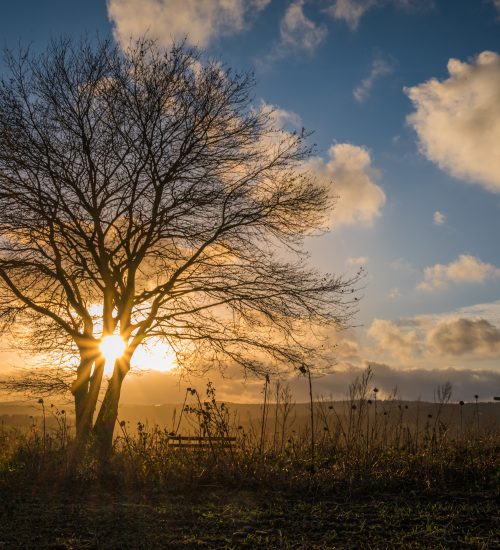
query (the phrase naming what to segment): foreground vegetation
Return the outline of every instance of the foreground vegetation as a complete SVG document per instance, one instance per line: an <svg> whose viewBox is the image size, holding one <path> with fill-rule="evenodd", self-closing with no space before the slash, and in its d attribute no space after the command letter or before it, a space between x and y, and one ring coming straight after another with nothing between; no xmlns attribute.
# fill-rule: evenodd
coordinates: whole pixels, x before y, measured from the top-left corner
<svg viewBox="0 0 500 550"><path fill-rule="evenodd" d="M7 501L2 498L2 520L0 524L0 539L6 548L312 548L318 549L345 548L495 548L498 543L498 507L493 495L483 491L416 493L409 494L371 493L350 496L333 494L319 499L313 494L288 493L272 489L264 492L213 489L178 495L170 493L161 497L141 496L139 492L126 493L95 490L84 494L59 491L17 493Z"/></svg>
<svg viewBox="0 0 500 550"><path fill-rule="evenodd" d="M431 412L416 416L395 400L379 401L368 376L351 386L350 399L343 404L314 403L309 424L297 432L290 421L291 409L285 388L277 388L274 408L263 407L260 425L241 426L225 404L218 402L211 385L204 396L189 388L175 431L139 424L134 431L124 420L117 431L114 455L104 464L90 450L77 464L73 459L71 433L65 413L52 407L49 414L58 429L49 431L45 419L26 430L4 428L1 433L0 479L0 546L11 548L43 547L52 548L337 548L495 548L499 541L498 492L500 484L500 441L497 426L480 424L478 415L463 415L464 404L450 405L450 388L440 388ZM175 444L180 428L202 438L199 448L178 448ZM449 410L459 414L450 425Z"/></svg>

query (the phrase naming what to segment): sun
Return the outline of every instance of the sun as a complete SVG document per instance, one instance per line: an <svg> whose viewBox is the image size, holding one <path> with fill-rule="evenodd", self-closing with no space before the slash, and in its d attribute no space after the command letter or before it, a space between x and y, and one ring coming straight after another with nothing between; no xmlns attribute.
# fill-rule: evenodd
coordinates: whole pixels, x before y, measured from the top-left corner
<svg viewBox="0 0 500 550"><path fill-rule="evenodd" d="M110 335L103 338L100 343L100 348L101 352L105 359L106 363L105 371L113 369L115 361L123 355L126 349L126 345L123 339L118 335Z"/></svg>
<svg viewBox="0 0 500 550"><path fill-rule="evenodd" d="M143 343L139 345L133 354L131 363L133 367L142 370L152 370L162 372L167 372L173 370L177 367L175 354L169 346L157 339L153 339L147 344ZM115 361L123 355L126 349L126 344L122 338L118 335L111 335L103 337L99 346L101 352L105 359L105 374L111 376L113 373Z"/></svg>

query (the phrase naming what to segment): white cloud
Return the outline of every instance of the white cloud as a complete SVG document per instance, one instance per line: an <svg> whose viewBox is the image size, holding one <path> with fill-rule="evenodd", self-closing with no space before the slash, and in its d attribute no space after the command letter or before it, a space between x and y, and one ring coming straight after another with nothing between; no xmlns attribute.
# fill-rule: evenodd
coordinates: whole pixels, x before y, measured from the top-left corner
<svg viewBox="0 0 500 550"><path fill-rule="evenodd" d="M321 178L325 178L333 182L333 191L338 200L334 213L333 221L335 225L371 225L376 218L380 215L382 206L385 204L386 198L384 191L375 181L379 176L379 172L372 166L370 154L366 148L357 146L347 143L333 145L329 148L329 160L317 157L310 160L307 165L311 172Z"/></svg>
<svg viewBox="0 0 500 550"><path fill-rule="evenodd" d="M377 7L381 7L389 3L399 9L410 11L415 11L428 10L434 6L434 0L335 0L325 11L330 15L336 19L345 21L352 30L356 30L360 20L369 9Z"/></svg>
<svg viewBox="0 0 500 550"><path fill-rule="evenodd" d="M278 57L284 55L289 49L304 50L311 53L324 41L327 35L327 29L325 25L318 25L305 15L303 9L305 0L295 0L288 6L280 25L280 30L281 42L278 47L277 53Z"/></svg>
<svg viewBox="0 0 500 550"><path fill-rule="evenodd" d="M388 295L388 298L392 300L396 300L400 298L401 297L401 293L399 289L400 288L395 287L391 289Z"/></svg>
<svg viewBox="0 0 500 550"><path fill-rule="evenodd" d="M443 356L474 356L478 358L496 358L500 357L500 329L485 319L477 319L459 318L443 320L430 330L427 336L427 343L432 350Z"/></svg>
<svg viewBox="0 0 500 550"><path fill-rule="evenodd" d="M438 211L435 211L433 217L434 224L440 226L445 224L446 220L446 215Z"/></svg>
<svg viewBox="0 0 500 550"><path fill-rule="evenodd" d="M372 323L367 332L368 336L377 342L379 347L384 353L388 353L400 360L405 360L420 353L420 345L418 341L418 334L416 330L405 331L397 324L391 321L382 319L375 319Z"/></svg>
<svg viewBox="0 0 500 550"><path fill-rule="evenodd" d="M346 262L348 265L355 266L359 266L366 265L369 261L367 257L363 256L358 256L360 257L351 257L347 258Z"/></svg>
<svg viewBox="0 0 500 550"><path fill-rule="evenodd" d="M245 29L256 15L268 5L271 0L143 0L107 0L108 16L114 25L114 37L121 45L126 45L131 38L135 38L145 33L152 38L156 39L164 46L169 46L173 40L181 40L187 36L187 40L192 44L204 47L215 37L235 34Z"/></svg>
<svg viewBox="0 0 500 550"><path fill-rule="evenodd" d="M333 213L332 221L335 226L348 225L361 225L370 226L379 215L386 198L383 189L374 182L379 176L379 171L372 166L370 154L366 148L345 143L331 146L328 153L330 159L315 157L304 163L303 168L309 172L312 176L331 184L332 193L336 199L336 206ZM300 131L302 127L301 117L296 113L262 102L261 109L269 114L277 129L282 129L286 132ZM268 147L272 142L262 143L262 147ZM362 257L358 259L368 260Z"/></svg>
<svg viewBox="0 0 500 550"><path fill-rule="evenodd" d="M416 286L419 290L432 291L436 289L448 287L449 283L482 283L490 279L500 278L500 269L491 264L483 262L479 259L470 255L460 255L458 259L448 264L435 264L434 266L426 267L424 271L424 280Z"/></svg>
<svg viewBox="0 0 500 550"><path fill-rule="evenodd" d="M302 125L302 118L296 113L268 103L262 101L261 106L261 110L268 114L271 118L272 121L277 128L287 131L297 131L301 129Z"/></svg>
<svg viewBox="0 0 500 550"><path fill-rule="evenodd" d="M377 5L378 1L376 0L336 0L327 10L327 12L336 19L342 20L346 22L352 30L356 30L359 24L361 17L371 8Z"/></svg>
<svg viewBox="0 0 500 550"><path fill-rule="evenodd" d="M382 206L385 204L386 198L384 191L375 181L379 176L379 171L372 166L370 154L366 148L344 143L332 145L328 152L329 157L327 160L320 157L315 157L306 162L304 166L313 176L332 183L332 192L337 200L333 215L333 222L335 226L348 225L371 225L376 218L380 216ZM270 113L277 128L281 128L287 131L299 131L302 127L302 120L296 113L263 102L261 108ZM365 257L348 259L353 262L359 260L360 264L369 260Z"/></svg>
<svg viewBox="0 0 500 550"><path fill-rule="evenodd" d="M494 5L499 12L500 12L500 0L491 0L493 5Z"/></svg>
<svg viewBox="0 0 500 550"><path fill-rule="evenodd" d="M371 71L368 77L362 80L362 82L354 89L353 94L356 100L361 103L365 101L369 96L376 81L383 76L391 73L393 69L392 64L387 60L381 57L378 57L373 60Z"/></svg>
<svg viewBox="0 0 500 550"><path fill-rule="evenodd" d="M375 319L367 331L367 336L377 342L377 347L370 350L360 350L365 357L368 351L373 357L383 357L389 355L397 359L400 363L405 364L409 361L413 364L421 360L426 364L443 365L443 358L451 358L466 360L487 360L500 358L500 327L490 320L482 317L469 317L456 313L449 313L436 316L426 315L392 321L383 319Z"/></svg>
<svg viewBox="0 0 500 550"><path fill-rule="evenodd" d="M477 304L457 309L453 314L454 317L463 317L482 318L487 320L494 325L500 326L500 300L494 302Z"/></svg>
<svg viewBox="0 0 500 550"><path fill-rule="evenodd" d="M456 177L474 182L493 192L500 192L500 55L490 51L485 51L468 63L453 59L448 62L449 78L442 81L433 79L413 87L405 88L406 93L412 101L416 110L406 119L417 133L422 153L441 168Z"/></svg>
<svg viewBox="0 0 500 550"><path fill-rule="evenodd" d="M435 8L435 0L393 0L393 4L398 8L409 11L418 11L427 10Z"/></svg>

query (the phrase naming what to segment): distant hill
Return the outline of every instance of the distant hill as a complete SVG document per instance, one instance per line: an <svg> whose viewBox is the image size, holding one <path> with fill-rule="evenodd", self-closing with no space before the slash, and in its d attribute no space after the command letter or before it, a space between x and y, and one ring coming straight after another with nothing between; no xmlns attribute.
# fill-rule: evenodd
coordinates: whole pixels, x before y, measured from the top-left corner
<svg viewBox="0 0 500 550"><path fill-rule="evenodd" d="M179 433L194 432L196 427L196 415L183 413L179 424L182 404L144 405L125 404L120 407L118 420L126 422L127 430L134 432L139 421L149 428L155 426L168 431L176 431L179 426ZM433 422L437 417L439 405L435 403L397 400L380 401L365 405L370 412L371 417L375 419L375 410L379 422L401 422L408 426L415 426L418 421L421 427L426 421ZM453 403L445 405L439 414L440 419L449 429L455 429L461 424L474 430L477 426L500 429L500 402L463 404ZM0 424L4 426L28 427L33 424L40 425L42 414L41 404L20 401L0 403ZM349 401L325 401L315 404L315 418L316 428L321 431L325 426L331 427L340 422L347 422L350 414L354 419L359 410L352 410ZM226 403L228 424L234 428L241 426L247 431L259 432L263 413L262 405ZM290 405L286 422L287 431L299 432L307 428L310 422L310 407L308 403L298 403ZM72 407L66 403L51 407L48 402L45 407L47 426L51 428L58 426L54 412L64 410L69 424L73 424ZM283 407L277 407L273 404L269 404L267 409L266 428L272 431L278 426L283 424Z"/></svg>

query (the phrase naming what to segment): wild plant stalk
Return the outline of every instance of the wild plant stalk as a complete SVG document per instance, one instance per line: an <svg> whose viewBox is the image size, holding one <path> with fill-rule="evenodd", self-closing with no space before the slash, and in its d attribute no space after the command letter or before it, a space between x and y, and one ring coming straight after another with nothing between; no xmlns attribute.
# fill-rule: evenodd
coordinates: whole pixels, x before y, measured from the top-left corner
<svg viewBox="0 0 500 550"><path fill-rule="evenodd" d="M265 377L264 390L264 398L262 412L261 428L259 450L259 452L262 456L264 449L264 439L267 420L267 405L268 389L270 381L269 375L267 373Z"/></svg>
<svg viewBox="0 0 500 550"><path fill-rule="evenodd" d="M200 437L207 435L211 453L215 459L215 452L212 439L212 435L210 427L210 418L209 413L202 404L198 391L194 388L194 394L196 397L198 405L198 415L201 420L199 423ZM209 385L207 385L207 394L209 390Z"/></svg>
<svg viewBox="0 0 500 550"><path fill-rule="evenodd" d="M44 400L45 399L41 398L37 400L40 405L41 403L42 408L43 426L43 456L45 459L46 451L46 435L47 437L46 428L46 417Z"/></svg>
<svg viewBox="0 0 500 550"><path fill-rule="evenodd" d="M302 365L299 370L303 374L307 376L309 388L309 395L310 417L310 426L311 430L310 437L310 448L311 468L314 469L315 465L315 434L314 411L314 406L312 386L312 381L310 369L308 366Z"/></svg>
<svg viewBox="0 0 500 550"><path fill-rule="evenodd" d="M487 426L475 434L477 444L464 446L461 440L446 437L444 422L453 411L455 425L462 430L467 422L466 408L444 403L438 415L438 403L423 406L427 419L421 433L419 423L421 405L418 400L416 419L396 397L396 391L386 400L379 399L380 429L387 437L375 439L374 403L363 406L364 384L358 379L350 395L352 399L341 404L338 409L324 401L314 403L314 425L310 423L310 403L306 405L306 416L301 428L293 425L290 419L300 406L294 409L288 387L280 385L274 417L279 426L279 432L268 423L264 438L282 438L283 448L277 453L277 444L261 448L261 433L249 438L242 426L236 426L236 418L224 403L216 401L215 390L211 384L207 387L207 400L203 401L196 390L191 389L184 410L185 420L195 434L205 434L212 443L210 452L203 452L203 445L198 449L175 448L169 444L171 432L139 423L136 435L129 435L124 421L120 422L121 433L115 444L116 464L132 483L173 487L177 483L191 486L216 484L224 486L234 481L240 488L244 483L269 485L273 483L287 486L301 479L311 483L311 473L320 485L344 481L351 484L364 481L382 483L400 478L428 486L437 483L449 483L451 474L461 481L463 475L479 476L473 479L486 479L498 464L498 430L488 431ZM45 439L41 437L42 425L34 423L32 430L18 438L16 443L9 443L9 433L0 432L0 473L8 461L9 468L18 461L27 470L43 476L52 468L66 467L65 452L70 449L71 435L67 437L66 415L55 407L50 408L56 412L48 416ZM322 438L311 428L322 421L328 429ZM225 442L231 433L240 434L234 446L226 447ZM314 441L314 461L311 469L311 445ZM50 421L57 420L56 432L52 432ZM348 426L349 415L354 416L350 433ZM93 469L95 462L89 461L85 467ZM269 390L268 386L267 414L269 414ZM439 444L432 445L433 436ZM361 431L356 430L361 421Z"/></svg>
<svg viewBox="0 0 500 550"><path fill-rule="evenodd" d="M175 416L174 418L174 422L173 426L174 426L173 432L176 434L179 434L179 432L181 424L183 414L185 410L188 397L188 395L195 395L195 391L197 391L189 387L187 387L185 393L184 398L180 411L179 418L176 428L175 425ZM175 413L175 408L174 411Z"/></svg>
<svg viewBox="0 0 500 550"><path fill-rule="evenodd" d="M374 409L374 439L376 442L378 439L378 423L377 404L378 406L377 399L377 395L379 391L377 387L374 387L373 391Z"/></svg>
<svg viewBox="0 0 500 550"><path fill-rule="evenodd" d="M289 386L285 386L282 391L281 396L281 406L280 410L281 414L280 426L281 430L280 443L280 452L282 453L284 449L287 436L288 425L292 426L295 421L295 415L292 419L291 416L292 410L295 411L294 407L294 403L292 400L292 395Z"/></svg>
<svg viewBox="0 0 500 550"><path fill-rule="evenodd" d="M281 389L281 385L280 380L277 380L275 384L275 404L274 419L273 442L273 450L276 454L277 450L278 426L278 418L280 405Z"/></svg>
<svg viewBox="0 0 500 550"><path fill-rule="evenodd" d="M460 441L463 441L463 411L464 401L460 401L459 403L460 411L460 435L459 437Z"/></svg>
<svg viewBox="0 0 500 550"><path fill-rule="evenodd" d="M436 412L433 425L431 445L435 451L443 431L442 429L443 425L441 421L441 416L444 408L450 401L452 394L452 386L450 382L446 382L442 385L439 385L435 393Z"/></svg>
<svg viewBox="0 0 500 550"><path fill-rule="evenodd" d="M475 395L474 396L475 402L474 413L475 411L476 425L477 431L479 434L479 417L478 400L479 396L477 394Z"/></svg>
<svg viewBox="0 0 500 550"><path fill-rule="evenodd" d="M343 423L335 408L335 407L333 403L329 406L329 410L332 410L337 422L337 431L339 435L339 437L341 433L344 441L344 444L347 445L348 437L345 429L344 428ZM338 441L338 436L336 439L337 443Z"/></svg>
<svg viewBox="0 0 500 550"><path fill-rule="evenodd" d="M416 452L418 452L419 446L420 430L419 432L420 424L420 407L421 403L420 396L417 401L416 414L416 427L415 432Z"/></svg>

